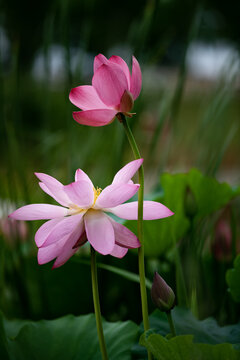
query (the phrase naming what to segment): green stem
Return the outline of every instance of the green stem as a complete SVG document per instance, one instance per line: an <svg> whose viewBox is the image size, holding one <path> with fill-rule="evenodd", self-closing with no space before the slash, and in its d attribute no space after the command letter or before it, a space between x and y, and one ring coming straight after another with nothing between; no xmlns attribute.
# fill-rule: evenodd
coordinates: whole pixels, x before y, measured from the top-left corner
<svg viewBox="0 0 240 360"><path fill-rule="evenodd" d="M144 250L143 227L143 208L144 186L144 175L143 166L141 166L138 171L139 182L140 186L138 193L138 238L142 246L138 250L138 260L140 283L140 288L142 307L142 312L144 328L145 332L149 329L149 325L148 308L146 286L145 274L144 255ZM141 157L135 140L126 118L122 113L120 116L120 120L123 125L131 147L133 152L136 159L140 159ZM151 360L152 358L151 354L148 351L148 359Z"/></svg>
<svg viewBox="0 0 240 360"><path fill-rule="evenodd" d="M108 360L108 358L105 341L103 331L102 323L100 306L99 297L98 287L97 276L96 257L96 253L92 246L91 247L91 270L92 286L93 298L95 314L97 330L100 348L102 356L102 360Z"/></svg>
<svg viewBox="0 0 240 360"><path fill-rule="evenodd" d="M170 311L165 314L167 314L167 318L169 323L171 334L172 332L172 337L175 337L176 335L176 333L172 317L171 313L171 309Z"/></svg>

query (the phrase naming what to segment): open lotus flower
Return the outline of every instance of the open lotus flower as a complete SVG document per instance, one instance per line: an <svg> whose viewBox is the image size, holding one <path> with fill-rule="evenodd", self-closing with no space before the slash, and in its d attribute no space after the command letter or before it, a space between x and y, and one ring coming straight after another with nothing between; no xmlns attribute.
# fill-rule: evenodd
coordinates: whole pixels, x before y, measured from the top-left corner
<svg viewBox="0 0 240 360"><path fill-rule="evenodd" d="M95 250L104 255L108 254L120 258L126 254L129 248L137 248L141 246L136 236L129 229L113 220L107 213L111 213L121 218L131 220L136 220L138 216L138 202L123 203L131 198L139 190L139 185L132 182L131 179L143 162L142 158L129 163L120 170L115 176L111 185L107 186L102 192L100 188L95 188L92 182L87 175L80 169L77 170L75 176L75 182L65 186L51 176L41 173L34 173L40 180L39 184L42 189L53 198L62 206L47 204L35 204L23 206L8 216L17 220L31 220L50 219L38 229L35 235L35 241L38 247L38 264L44 264L56 258L53 268L61 266L88 240ZM167 217L173 214L168 208L158 202L148 201L144 201L143 218L146 220L157 219Z"/></svg>
<svg viewBox="0 0 240 360"><path fill-rule="evenodd" d="M107 59L104 55L100 54L94 58L94 74L92 80L92 86L79 86L72 89L69 96L71 102L84 111L73 112L73 118L80 124L92 126L103 126L112 122L118 113L122 113L128 116L132 116L130 112L134 104L134 100L138 97L141 90L142 83L141 70L138 62L134 56L132 58L132 75L125 61L120 56L113 56Z"/></svg>

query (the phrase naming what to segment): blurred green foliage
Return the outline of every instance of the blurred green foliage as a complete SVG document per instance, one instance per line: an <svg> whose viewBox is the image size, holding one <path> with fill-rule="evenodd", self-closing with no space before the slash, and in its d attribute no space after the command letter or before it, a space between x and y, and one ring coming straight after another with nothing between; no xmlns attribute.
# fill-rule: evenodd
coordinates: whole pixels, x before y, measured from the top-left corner
<svg viewBox="0 0 240 360"><path fill-rule="evenodd" d="M240 195L240 188L232 188L226 183L220 183L214 178L206 176L196 169L191 169L190 172L183 174L165 174L161 175L160 184L164 195L159 194L151 197L151 200L159 201L166 205L174 212L174 216L165 219L148 221L144 222L144 228L146 240L145 249L146 256L158 256L165 253L171 247L184 237L189 229L192 221L193 226L198 227L198 223L205 218L218 210L227 206L231 200ZM126 221L125 225L137 233L137 221Z"/></svg>
<svg viewBox="0 0 240 360"><path fill-rule="evenodd" d="M239 255L235 258L234 263L234 267L233 269L229 269L226 274L226 280L229 287L230 292L235 302L240 302L240 293L239 284L240 266L240 255Z"/></svg>
<svg viewBox="0 0 240 360"><path fill-rule="evenodd" d="M145 222L146 276L151 280L155 269L160 272L176 292L178 304L190 307L197 319L213 316L223 325L239 321L239 309L228 292L227 284L235 301L239 293L237 260L233 261L240 249L239 156L239 85L237 75L210 81L190 77L187 65L187 52L195 41L215 42L220 41L230 42L239 50L239 2L173 0L123 1L115 3L93 0L71 1L57 0L38 3L3 0L0 5L0 138L1 163L0 168L0 209L2 218L17 207L29 203L52 202L51 198L40 190L33 173L37 171L50 174L65 184L72 181L76 169L81 168L88 173L95 185L103 188L110 183L115 173L124 164L133 158L120 123L116 120L110 126L95 128L80 126L72 120L71 113L74 109L67 98L71 87L91 83L93 57L98 53L122 55L129 65L132 52L139 59L143 73L143 91L133 107L137 114L130 123L143 157L146 177L145 199L161 201L176 213L169 219ZM53 271L50 264L38 267L33 236L40 223L28 223L28 236L23 240L19 235L11 242L1 227L0 239L0 308L8 318L35 319L52 319L68 314L81 315L93 312L90 278L89 253L87 245L61 268ZM138 284L136 251L130 251L123 260L99 256L99 277L102 312L108 321L126 320L141 321L141 309ZM31 339L48 329L47 347L52 335L51 328L57 326L62 340L65 321L71 327L78 327L80 321L89 321L87 331L90 339L95 339L95 327L92 315L80 317L65 317L58 320L39 322L5 320L6 334L0 321L0 354L4 359L21 358L18 352ZM104 324L108 331L107 340L114 346L122 346L121 341L125 342L127 355L139 329L132 323ZM212 319L203 324L180 310L177 325L193 324L188 333L196 335L195 326L205 334L209 325L223 342L222 331ZM72 332L68 343L79 348L82 344ZM191 349L201 349L188 337L182 340ZM229 346L222 345L219 351L231 353ZM135 222L126 222L127 226L136 231ZM2 47L4 35L10 43ZM123 329L133 336L124 338ZM38 343L32 342L30 354L36 344L44 351ZM9 343L14 349L8 357ZM161 320L156 328L166 327ZM234 343L228 334L226 341ZM54 56L62 65L53 62ZM153 309L149 296L149 309Z"/></svg>

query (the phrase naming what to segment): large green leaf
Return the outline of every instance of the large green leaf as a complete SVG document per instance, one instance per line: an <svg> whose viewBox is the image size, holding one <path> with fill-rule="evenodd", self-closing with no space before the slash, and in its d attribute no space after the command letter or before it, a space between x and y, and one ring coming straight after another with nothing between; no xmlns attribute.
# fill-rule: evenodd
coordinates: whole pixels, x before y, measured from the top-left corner
<svg viewBox="0 0 240 360"><path fill-rule="evenodd" d="M92 314L75 317L71 315L54 320L44 320L36 322L26 321L5 320L5 331L6 331L10 360L24 360L28 359L41 360L67 360L89 360L96 360L101 359L96 329L95 316ZM111 360L131 360L131 348L138 336L138 326L131 321L110 323L103 320L103 325L109 357Z"/></svg>
<svg viewBox="0 0 240 360"><path fill-rule="evenodd" d="M147 332L142 335L140 339L140 344L146 347L154 356L158 360L240 360L240 351L236 350L229 344L221 344L217 345L201 344L193 343L193 336L191 335L178 336L169 340L160 335L156 334L150 334Z"/></svg>
<svg viewBox="0 0 240 360"><path fill-rule="evenodd" d="M234 267L233 269L229 269L226 274L226 280L229 287L230 292L233 298L236 302L240 302L240 288L239 284L240 274L240 253L235 259L234 263Z"/></svg>
<svg viewBox="0 0 240 360"><path fill-rule="evenodd" d="M239 194L239 189L232 189L229 184L225 183L219 183L216 179L212 177L204 176L199 170L195 169L191 169L188 175L188 182L189 186L193 193L196 201L197 208L197 212L196 217L199 218L206 216L225 206L233 197Z"/></svg>
<svg viewBox="0 0 240 360"><path fill-rule="evenodd" d="M232 344L235 348L240 349L240 321L238 324L221 327L217 324L216 320L212 318L208 318L204 320L197 320L192 314L190 310L182 308L176 307L172 310L172 315L177 335L192 335L194 338L194 342L199 343L203 343L215 345L217 344L228 343ZM169 335L170 331L169 324L165 313L155 310L150 316L150 328L156 333L163 336ZM134 353L138 359L146 358L146 351L138 345L135 345L133 349ZM143 331L143 326L141 325L142 333Z"/></svg>
<svg viewBox="0 0 240 360"><path fill-rule="evenodd" d="M230 325L222 327L219 326L215 319L209 318L203 320L199 320L195 318L192 314L190 310L182 308L175 307L172 313L173 320L175 325L177 335L194 335L194 342L213 344L218 344L227 342L239 346L240 344L240 322L235 325ZM152 328L162 335L167 335L170 331L166 315L158 310L156 310L151 314L150 319L150 324Z"/></svg>

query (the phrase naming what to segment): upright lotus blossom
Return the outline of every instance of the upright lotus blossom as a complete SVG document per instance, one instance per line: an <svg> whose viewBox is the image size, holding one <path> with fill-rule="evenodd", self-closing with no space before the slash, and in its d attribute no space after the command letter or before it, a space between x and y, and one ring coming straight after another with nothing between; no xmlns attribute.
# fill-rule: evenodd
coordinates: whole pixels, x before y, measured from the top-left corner
<svg viewBox="0 0 240 360"><path fill-rule="evenodd" d="M84 111L73 112L73 118L80 124L92 126L103 126L112 122L118 113L122 113L127 116L133 116L130 112L133 107L134 101L139 95L141 90L142 82L141 70L138 62L134 56L132 58L132 72L131 74L125 61L120 56L113 56L107 59L104 55L100 54L94 58L94 74L92 80L92 86L84 85L72 89L69 96L71 102Z"/></svg>
<svg viewBox="0 0 240 360"><path fill-rule="evenodd" d="M8 216L17 220L31 220L50 219L40 227L35 235L35 241L38 247L38 264L44 264L56 258L53 268L61 266L88 240L95 250L104 255L109 254L116 257L121 258L126 254L129 248L136 248L140 247L139 239L126 227L112 219L107 213L111 213L123 219L136 220L138 216L138 202L123 203L131 198L139 190L139 185L132 182L131 179L143 162L142 158L129 163L120 170L115 176L111 185L107 186L102 192L100 188L95 188L92 182L85 172L78 168L75 174L75 181L65 186L51 176L41 173L34 173L40 181L39 185L43 190L58 202L61 206L46 204L35 204L23 206ZM167 217L173 214L168 208L158 202L148 201L144 202L143 218L147 220L156 219Z"/></svg>

